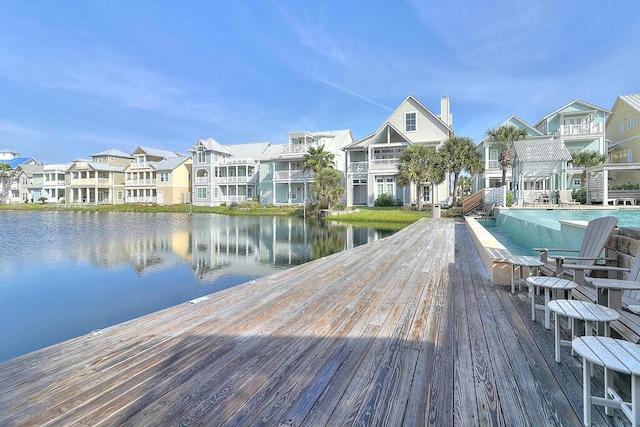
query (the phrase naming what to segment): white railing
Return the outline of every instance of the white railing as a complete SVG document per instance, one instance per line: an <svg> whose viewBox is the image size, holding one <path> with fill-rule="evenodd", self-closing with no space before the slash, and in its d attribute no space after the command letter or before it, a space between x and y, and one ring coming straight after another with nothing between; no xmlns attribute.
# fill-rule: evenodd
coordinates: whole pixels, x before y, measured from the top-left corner
<svg viewBox="0 0 640 427"><path fill-rule="evenodd" d="M238 203L239 202L244 202L248 200L247 196L245 195L231 195L229 196L221 196L215 199L215 201L220 202L230 203L234 202Z"/></svg>
<svg viewBox="0 0 640 427"><path fill-rule="evenodd" d="M394 158L392 159L374 159L370 161L370 165L373 167L374 166L383 166L396 165L400 162L398 158Z"/></svg>
<svg viewBox="0 0 640 427"><path fill-rule="evenodd" d="M209 182L209 178L208 176L206 177L196 177L195 179L195 183L198 184L208 184Z"/></svg>
<svg viewBox="0 0 640 427"><path fill-rule="evenodd" d="M141 162L132 161L131 164L131 168L134 169L138 169L149 168L153 165L157 164L159 162L151 162L147 161Z"/></svg>
<svg viewBox="0 0 640 427"><path fill-rule="evenodd" d="M307 151L310 146L315 146L315 144L311 144L307 145L303 144L292 144L284 146L282 148L281 154L296 154L308 152Z"/></svg>
<svg viewBox="0 0 640 427"><path fill-rule="evenodd" d="M240 176L237 176L233 177L215 177L212 182L219 183L246 183L250 181L252 177Z"/></svg>
<svg viewBox="0 0 640 427"><path fill-rule="evenodd" d="M156 203L157 198L154 196L138 196L140 197L127 196L125 200L126 203Z"/></svg>
<svg viewBox="0 0 640 427"><path fill-rule="evenodd" d="M141 185L155 185L157 180L153 179L127 179L126 181L126 185L130 186Z"/></svg>
<svg viewBox="0 0 640 427"><path fill-rule="evenodd" d="M311 171L295 170L289 171L274 171L274 180L308 180L313 178L313 174Z"/></svg>
<svg viewBox="0 0 640 427"><path fill-rule="evenodd" d="M501 166L499 161L497 160L489 160L487 163L487 170L497 170L501 169Z"/></svg>
<svg viewBox="0 0 640 427"><path fill-rule="evenodd" d="M89 178L87 179L71 179L70 181L70 185L83 186L93 186L97 184L108 184L110 183L110 179L106 178Z"/></svg>
<svg viewBox="0 0 640 427"><path fill-rule="evenodd" d="M348 167L348 172L358 173L359 172L367 172L368 170L368 166L369 166L368 162L351 162Z"/></svg>
<svg viewBox="0 0 640 427"><path fill-rule="evenodd" d="M249 158L225 158L221 161L217 163L220 164L228 164L226 165L241 164L254 165L257 163L255 159Z"/></svg>
<svg viewBox="0 0 640 427"><path fill-rule="evenodd" d="M561 125L559 129L560 136L580 135L597 134L601 133L601 123L584 123L586 124L572 125Z"/></svg>
<svg viewBox="0 0 640 427"><path fill-rule="evenodd" d="M65 181L63 180L59 180L55 181L45 181L44 180L43 185L47 187L52 187L63 186L65 185Z"/></svg>

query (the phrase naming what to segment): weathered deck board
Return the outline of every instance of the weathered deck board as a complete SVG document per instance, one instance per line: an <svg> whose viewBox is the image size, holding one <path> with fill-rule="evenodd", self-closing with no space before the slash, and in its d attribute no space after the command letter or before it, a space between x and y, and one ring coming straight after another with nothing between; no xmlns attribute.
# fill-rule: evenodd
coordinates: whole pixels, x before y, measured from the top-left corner
<svg viewBox="0 0 640 427"><path fill-rule="evenodd" d="M552 333L528 318L528 305L522 294L514 295L490 283L464 224L448 219L422 220L391 237L216 293L197 304L183 304L0 364L0 425L68 425L91 424L116 425L276 425L280 426L359 425L497 425L579 425L581 412L580 362L566 351L562 365L554 362ZM594 409L595 425L621 425L619 417L607 417Z"/></svg>

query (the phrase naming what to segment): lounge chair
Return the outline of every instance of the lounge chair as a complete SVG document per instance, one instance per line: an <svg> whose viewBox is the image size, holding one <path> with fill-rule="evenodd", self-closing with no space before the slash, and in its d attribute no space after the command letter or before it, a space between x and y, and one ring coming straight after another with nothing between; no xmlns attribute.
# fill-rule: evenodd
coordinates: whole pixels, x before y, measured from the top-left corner
<svg viewBox="0 0 640 427"><path fill-rule="evenodd" d="M574 200L572 196L572 191L570 190L559 190L559 206L567 206L580 205L580 203L579 202Z"/></svg>
<svg viewBox="0 0 640 427"><path fill-rule="evenodd" d="M617 218L609 216L599 218L589 221L579 250L571 249L561 249L533 248L533 250L540 252L540 260L545 263L540 269L545 275L563 278L574 279L574 269L564 266L565 262L587 267L595 265L596 261L612 261L606 259L602 256L605 245L611 235L617 224ZM550 256L549 253L577 253L577 256L565 255ZM590 273L589 268L582 268L581 270L587 277Z"/></svg>
<svg viewBox="0 0 640 427"><path fill-rule="evenodd" d="M623 283L640 282L640 250L635 256L633 262L629 268L613 266L599 265L590 266L589 269L592 273L597 272L607 272L607 278L587 276L583 273L586 269L584 265L569 264L565 264L565 268L570 268L574 270L576 278L575 281L581 284L585 284L592 287L595 280L600 284L605 284L608 282ZM622 307L636 314L640 314L640 291L636 290L624 290L622 298ZM620 273L627 273L626 279L618 279L614 277Z"/></svg>
<svg viewBox="0 0 640 427"><path fill-rule="evenodd" d="M536 206L540 205L540 203L535 192L531 190L523 190L524 199L523 204L524 207L529 206Z"/></svg>

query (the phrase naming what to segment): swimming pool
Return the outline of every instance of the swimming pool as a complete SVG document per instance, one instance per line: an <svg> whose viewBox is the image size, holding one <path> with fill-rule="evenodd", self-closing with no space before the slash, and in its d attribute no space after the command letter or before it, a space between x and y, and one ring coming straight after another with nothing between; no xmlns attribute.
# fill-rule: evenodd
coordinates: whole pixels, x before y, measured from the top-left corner
<svg viewBox="0 0 640 427"><path fill-rule="evenodd" d="M604 216L614 216L618 218L618 225L622 227L640 227L640 209L548 209L496 209L496 219L479 222L512 253L520 255L537 255L538 252L530 250L535 247L560 248L578 249L582 240L583 230L580 226L568 222L575 221L583 223Z"/></svg>

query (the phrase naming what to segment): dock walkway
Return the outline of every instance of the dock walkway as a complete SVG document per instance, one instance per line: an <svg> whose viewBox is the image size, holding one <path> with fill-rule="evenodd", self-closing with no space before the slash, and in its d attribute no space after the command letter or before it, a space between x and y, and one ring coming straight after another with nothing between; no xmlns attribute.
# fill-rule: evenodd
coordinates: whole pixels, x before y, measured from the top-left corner
<svg viewBox="0 0 640 427"><path fill-rule="evenodd" d="M554 362L553 334L529 319L528 304L523 294L511 295L506 288L491 285L463 221L423 219L390 237L213 294L194 303L186 303L84 336L0 364L0 426L91 425L316 426L416 426L483 425L512 426L581 425L581 362L565 351L563 363ZM619 417L609 418L594 409L594 425L618 425Z"/></svg>

